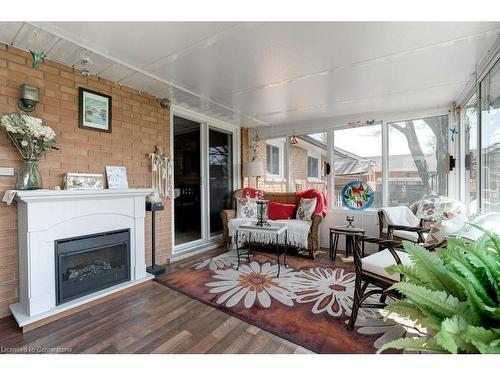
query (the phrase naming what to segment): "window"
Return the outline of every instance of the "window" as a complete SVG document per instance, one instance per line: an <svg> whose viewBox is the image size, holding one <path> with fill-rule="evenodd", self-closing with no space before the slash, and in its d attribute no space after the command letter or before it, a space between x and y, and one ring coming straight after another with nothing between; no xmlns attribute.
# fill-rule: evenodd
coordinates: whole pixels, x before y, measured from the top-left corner
<svg viewBox="0 0 500 375"><path fill-rule="evenodd" d="M334 145L335 161L334 166L335 192L336 202L338 206L342 206L340 195L344 185L353 180L358 179L368 183L375 193L375 197L372 207L378 207L382 206L382 125L380 124L336 130L334 131Z"/></svg>
<svg viewBox="0 0 500 375"><path fill-rule="evenodd" d="M411 205L427 195L433 193L441 195L447 195L448 159L448 116L444 115L393 123L389 124L389 140L388 144L389 150L389 206L404 205Z"/></svg>
<svg viewBox="0 0 500 375"><path fill-rule="evenodd" d="M308 178L313 179L318 179L319 177L319 169L318 165L319 163L318 159L314 157L308 156Z"/></svg>
<svg viewBox="0 0 500 375"><path fill-rule="evenodd" d="M291 148L290 173L292 180L291 191L300 191L314 189L322 191L326 194L327 190L326 177L322 169L323 164L326 163L327 155L326 132L314 133L294 136L290 138Z"/></svg>
<svg viewBox="0 0 500 375"><path fill-rule="evenodd" d="M266 146L267 164L267 173L271 175L280 175L280 156L279 147L268 145Z"/></svg>
<svg viewBox="0 0 500 375"><path fill-rule="evenodd" d="M481 119L481 210L487 212L500 210L500 59L481 82L480 93Z"/></svg>
<svg viewBox="0 0 500 375"><path fill-rule="evenodd" d="M469 214L473 214L477 213L479 207L478 196L478 183L479 179L478 170L478 122L477 99L476 93L474 94L462 109L460 114L461 118L461 131L463 135L464 149L464 157L465 161L464 166L463 177L465 181L465 192L464 196L465 200L464 204L467 208Z"/></svg>

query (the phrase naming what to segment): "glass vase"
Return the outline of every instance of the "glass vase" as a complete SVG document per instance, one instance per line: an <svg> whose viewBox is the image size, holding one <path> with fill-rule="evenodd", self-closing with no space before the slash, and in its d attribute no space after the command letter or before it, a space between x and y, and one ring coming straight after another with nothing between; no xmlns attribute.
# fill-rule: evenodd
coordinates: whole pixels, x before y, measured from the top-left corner
<svg viewBox="0 0 500 375"><path fill-rule="evenodd" d="M24 163L23 167L19 170L16 183L15 190L34 190L42 188L42 179L38 168L37 159L24 159Z"/></svg>

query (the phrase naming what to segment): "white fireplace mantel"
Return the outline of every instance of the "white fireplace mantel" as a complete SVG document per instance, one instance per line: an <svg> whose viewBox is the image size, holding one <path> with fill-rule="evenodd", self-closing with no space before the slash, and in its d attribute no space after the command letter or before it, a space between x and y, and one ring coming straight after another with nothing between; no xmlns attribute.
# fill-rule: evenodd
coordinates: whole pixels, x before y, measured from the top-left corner
<svg viewBox="0 0 500 375"><path fill-rule="evenodd" d="M120 190L50 190L18 191L16 197L18 212L19 266L19 302L9 307L20 327L28 325L51 316L142 282L152 278L146 271L145 256L145 197L154 191L151 189L124 189ZM120 284L56 306L55 250L54 241L62 239L88 235L123 229L130 229L130 254L131 280Z"/></svg>

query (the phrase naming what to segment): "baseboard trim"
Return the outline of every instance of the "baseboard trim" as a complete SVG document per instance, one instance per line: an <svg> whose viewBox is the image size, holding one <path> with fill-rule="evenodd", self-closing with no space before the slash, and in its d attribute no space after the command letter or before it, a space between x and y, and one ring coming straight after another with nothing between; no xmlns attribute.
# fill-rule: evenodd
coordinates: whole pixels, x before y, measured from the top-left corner
<svg viewBox="0 0 500 375"><path fill-rule="evenodd" d="M193 249L183 251L172 255L169 259L169 263L172 263L192 257L217 248L223 245L222 241L217 241L217 242L200 245L200 246Z"/></svg>

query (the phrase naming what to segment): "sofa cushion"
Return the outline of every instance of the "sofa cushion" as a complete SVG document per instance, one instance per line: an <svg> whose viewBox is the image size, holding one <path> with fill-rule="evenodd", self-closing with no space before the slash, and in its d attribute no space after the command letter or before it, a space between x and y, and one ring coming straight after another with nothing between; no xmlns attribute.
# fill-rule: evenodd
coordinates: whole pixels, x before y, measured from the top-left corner
<svg viewBox="0 0 500 375"><path fill-rule="evenodd" d="M296 193L296 204L299 204L302 198L316 198L316 206L314 210L313 215L318 214L324 216L326 215L327 201L326 197L320 190L314 189L308 189L310 190L301 191Z"/></svg>
<svg viewBox="0 0 500 375"><path fill-rule="evenodd" d="M242 197L245 198L254 198L262 200L264 199L264 192L265 191L247 187L243 189Z"/></svg>
<svg viewBox="0 0 500 375"><path fill-rule="evenodd" d="M292 219L296 206L292 204L283 204L275 202L270 202L268 208L268 216L269 220Z"/></svg>
<svg viewBox="0 0 500 375"><path fill-rule="evenodd" d="M317 198L301 198L297 209L296 218L297 219L308 221L312 221L312 216L315 210L317 201Z"/></svg>
<svg viewBox="0 0 500 375"><path fill-rule="evenodd" d="M239 218L256 218L257 216L257 208L256 199L252 198L236 198L236 217Z"/></svg>
<svg viewBox="0 0 500 375"><path fill-rule="evenodd" d="M391 275L384 269L387 267L394 264L397 264L395 259L389 250L385 249L361 259L363 271L366 271L373 274L381 276L388 279L396 281L400 281L400 274L395 274ZM407 253L399 250L395 250L401 260L403 265L412 266L413 264Z"/></svg>
<svg viewBox="0 0 500 375"><path fill-rule="evenodd" d="M450 219L458 215L463 214L465 210L464 205L460 202L456 200L445 197L440 196L436 197L432 197L419 201L417 207L416 216L421 219L432 221L438 221Z"/></svg>

